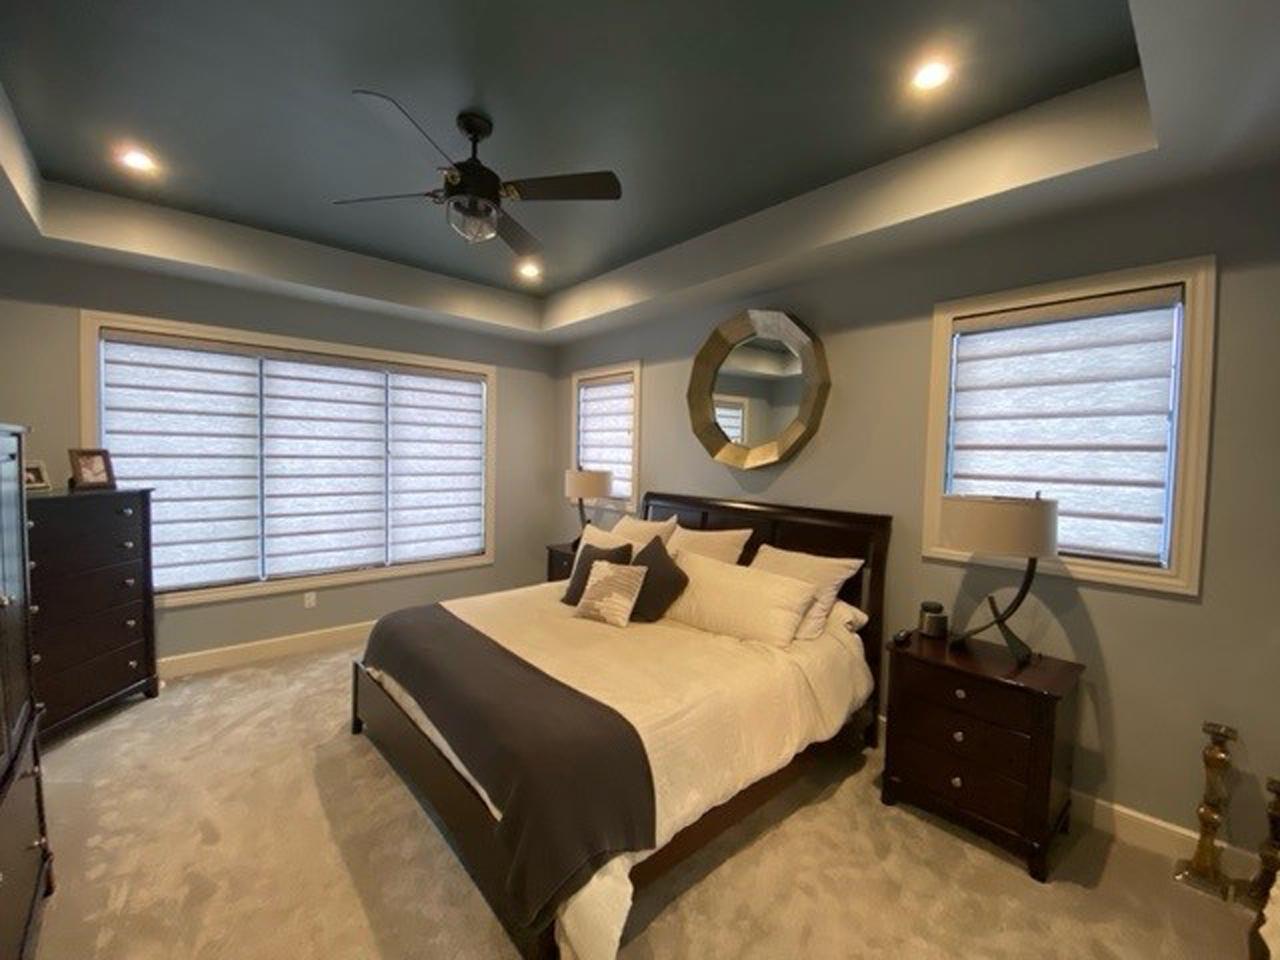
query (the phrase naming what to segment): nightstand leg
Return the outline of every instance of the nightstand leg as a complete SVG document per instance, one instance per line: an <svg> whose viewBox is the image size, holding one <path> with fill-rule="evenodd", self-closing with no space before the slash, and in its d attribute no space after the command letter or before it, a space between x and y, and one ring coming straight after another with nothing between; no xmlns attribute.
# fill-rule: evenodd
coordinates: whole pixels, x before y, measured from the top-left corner
<svg viewBox="0 0 1280 960"><path fill-rule="evenodd" d="M1047 849L1041 849L1031 854L1027 860L1028 872L1032 878L1038 882L1043 883L1047 882L1048 873L1047 864Z"/></svg>

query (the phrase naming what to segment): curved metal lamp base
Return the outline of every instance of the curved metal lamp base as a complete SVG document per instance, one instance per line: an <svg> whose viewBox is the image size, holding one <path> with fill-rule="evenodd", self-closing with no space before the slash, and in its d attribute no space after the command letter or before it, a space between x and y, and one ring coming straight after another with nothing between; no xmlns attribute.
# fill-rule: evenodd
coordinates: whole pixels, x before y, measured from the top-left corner
<svg viewBox="0 0 1280 960"><path fill-rule="evenodd" d="M1033 651L1007 624L1007 620L1016 612L1027 596L1037 568L1037 559L1033 557L1028 559L1024 577L1017 593L1007 608L1000 612L993 595L989 595L986 599L993 616L991 621L973 629L949 638L948 645L953 648L963 648L968 639L992 627L996 627L1000 632L1006 645L1020 667L1028 665L1033 658Z"/></svg>

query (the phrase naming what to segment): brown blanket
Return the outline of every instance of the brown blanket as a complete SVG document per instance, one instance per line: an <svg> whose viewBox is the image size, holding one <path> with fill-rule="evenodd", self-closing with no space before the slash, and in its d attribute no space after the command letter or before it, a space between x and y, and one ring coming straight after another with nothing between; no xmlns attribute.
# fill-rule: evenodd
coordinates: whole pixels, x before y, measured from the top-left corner
<svg viewBox="0 0 1280 960"><path fill-rule="evenodd" d="M600 866L619 853L653 848L655 840L654 786L647 755L636 729L618 712L541 671L437 604L399 610L380 619L371 633L364 663L391 676L413 697L502 815L494 834L510 855L508 890L528 926L540 927L551 919L557 906L579 889Z"/></svg>

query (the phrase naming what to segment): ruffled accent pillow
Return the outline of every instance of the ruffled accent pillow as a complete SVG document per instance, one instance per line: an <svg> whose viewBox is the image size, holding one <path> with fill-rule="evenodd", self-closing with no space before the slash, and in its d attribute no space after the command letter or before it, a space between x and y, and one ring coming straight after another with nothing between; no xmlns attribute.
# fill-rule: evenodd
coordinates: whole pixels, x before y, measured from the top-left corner
<svg viewBox="0 0 1280 960"><path fill-rule="evenodd" d="M574 616L598 621L619 627L626 627L648 571L646 567L619 564L601 560L592 563L590 575Z"/></svg>

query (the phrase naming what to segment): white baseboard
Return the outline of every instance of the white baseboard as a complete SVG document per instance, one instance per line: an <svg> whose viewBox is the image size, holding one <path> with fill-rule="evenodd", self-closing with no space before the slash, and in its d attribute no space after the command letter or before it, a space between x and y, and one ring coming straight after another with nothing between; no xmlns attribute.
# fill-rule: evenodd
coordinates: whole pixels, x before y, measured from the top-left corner
<svg viewBox="0 0 1280 960"><path fill-rule="evenodd" d="M321 651L359 644L367 638L374 621L365 621L190 653L163 657L157 662L160 678L166 679L234 667L293 654Z"/></svg>
<svg viewBox="0 0 1280 960"><path fill-rule="evenodd" d="M1198 835L1194 830L1166 821L1114 802L1073 789L1072 794L1072 824L1083 824L1113 836L1116 840L1164 857L1172 861L1190 857L1194 850ZM1222 869L1229 875L1239 877L1252 877L1260 862L1257 854L1235 846L1220 844ZM884 743L886 720L883 715L879 717L880 743Z"/></svg>

